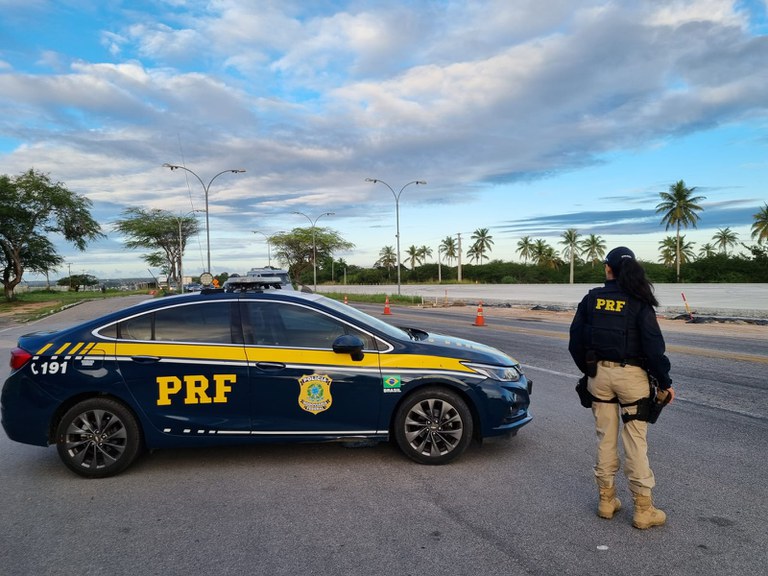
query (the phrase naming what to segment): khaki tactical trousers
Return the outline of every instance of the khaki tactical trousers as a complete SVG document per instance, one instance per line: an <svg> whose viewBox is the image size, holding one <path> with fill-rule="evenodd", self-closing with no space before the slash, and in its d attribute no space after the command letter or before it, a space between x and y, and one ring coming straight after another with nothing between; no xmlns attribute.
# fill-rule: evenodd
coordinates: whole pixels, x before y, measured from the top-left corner
<svg viewBox="0 0 768 576"><path fill-rule="evenodd" d="M621 409L617 403L593 402L592 409L595 419L598 442L597 458L594 470L597 483L602 487L613 486L615 477L620 465L618 442L620 423L620 411L627 413L636 413L636 405ZM617 397L622 404L631 403L649 395L649 387L647 374L642 368L628 365L622 367L619 363L599 361L596 376L588 380L588 390L597 398L607 400ZM654 475L649 465L646 438L648 423L640 420L632 420L622 425L621 436L625 458L625 471L632 493L643 495L650 495L655 483Z"/></svg>

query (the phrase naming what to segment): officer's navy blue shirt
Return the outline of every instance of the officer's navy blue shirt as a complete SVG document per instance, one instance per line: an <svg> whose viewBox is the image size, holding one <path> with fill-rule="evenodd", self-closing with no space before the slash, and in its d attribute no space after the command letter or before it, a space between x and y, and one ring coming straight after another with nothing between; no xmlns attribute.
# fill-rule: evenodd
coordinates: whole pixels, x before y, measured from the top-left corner
<svg viewBox="0 0 768 576"><path fill-rule="evenodd" d="M592 289L580 302L570 328L569 351L577 366L583 373L587 373L586 356L587 350L594 350L598 360L625 361L641 361L650 374L656 378L661 388L665 389L671 386L672 382L669 375L670 363L665 354L665 342L656 318L655 310L651 305L634 298L622 291L616 280L607 280L603 287Z"/></svg>

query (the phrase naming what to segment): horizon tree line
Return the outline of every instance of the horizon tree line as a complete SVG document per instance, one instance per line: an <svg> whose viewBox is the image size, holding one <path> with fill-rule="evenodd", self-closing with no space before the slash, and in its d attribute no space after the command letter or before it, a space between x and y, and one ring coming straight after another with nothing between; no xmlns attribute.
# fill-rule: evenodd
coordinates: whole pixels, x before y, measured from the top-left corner
<svg viewBox="0 0 768 576"><path fill-rule="evenodd" d="M696 187L687 187L682 179L669 186L669 191L659 193L661 201L656 205L656 213L662 215L661 222L667 231L673 226L676 235L667 237L659 242L659 262L665 266L676 266L676 280L680 282L680 265L695 260L694 242L687 242L680 229L696 228L703 208L699 203L707 197L694 195ZM582 258L593 266L604 258L606 251L606 241L599 235L591 234L583 240L575 227L562 232L560 243L563 247L560 253L544 239L533 239L527 235L518 240L516 252L527 266L529 259L532 264L557 269L567 260L570 266L570 282L573 283L575 262ZM706 258L720 253L728 257L728 250L736 247L740 243L738 234L727 227L718 229L712 237L713 244L706 243L699 249L699 258ZM491 253L493 242L487 228L475 230L472 236L474 242L466 252L470 262L475 261L480 264L489 257L485 253ZM751 227L751 238L761 245L768 240L768 202L753 216L754 221ZM438 246L438 260L442 253L448 264L458 257L458 248L454 236L447 236ZM425 246L418 249L412 245L409 259L411 266L423 264L432 251ZM381 259L375 264L380 265Z"/></svg>

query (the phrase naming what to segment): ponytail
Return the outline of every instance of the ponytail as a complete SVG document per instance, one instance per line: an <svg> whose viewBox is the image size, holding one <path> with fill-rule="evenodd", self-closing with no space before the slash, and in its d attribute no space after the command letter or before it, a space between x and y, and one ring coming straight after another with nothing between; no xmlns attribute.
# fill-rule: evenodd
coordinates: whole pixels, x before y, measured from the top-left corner
<svg viewBox="0 0 768 576"><path fill-rule="evenodd" d="M653 284L647 278L643 267L634 259L626 259L621 265L619 275L617 279L618 283L622 290L635 298L656 308L659 304L655 296Z"/></svg>

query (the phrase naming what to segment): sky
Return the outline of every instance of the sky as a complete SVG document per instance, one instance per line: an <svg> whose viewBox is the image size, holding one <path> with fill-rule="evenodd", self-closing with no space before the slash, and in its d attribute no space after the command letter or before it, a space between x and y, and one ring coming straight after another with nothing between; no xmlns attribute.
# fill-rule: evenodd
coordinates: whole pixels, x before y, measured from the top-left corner
<svg viewBox="0 0 768 576"><path fill-rule="evenodd" d="M608 246L628 245L645 261L659 261L659 242L669 234L656 211L660 193L681 179L704 198L697 228L683 230L696 251L726 226L748 244L753 217L768 200L768 0L313 0L98 0L0 0L0 173L14 176L35 168L93 202L92 213L107 236L80 252L59 238L51 238L66 262L58 276L84 272L105 279L148 275L141 250L128 250L113 225L127 207L161 208L182 216L204 208L208 188L212 273L240 273L268 263L267 234L315 225L333 229L356 247L336 255L349 263L370 268L385 245L395 247L398 205L402 260L409 245L436 248L446 236L461 237L465 251L475 230L486 227L494 242L490 258L518 262L517 244L523 236L545 240L558 250L565 229L601 236ZM187 245L184 272L198 274L206 269L205 213L196 212L202 233ZM164 163L183 165L191 171L165 169Z"/></svg>

